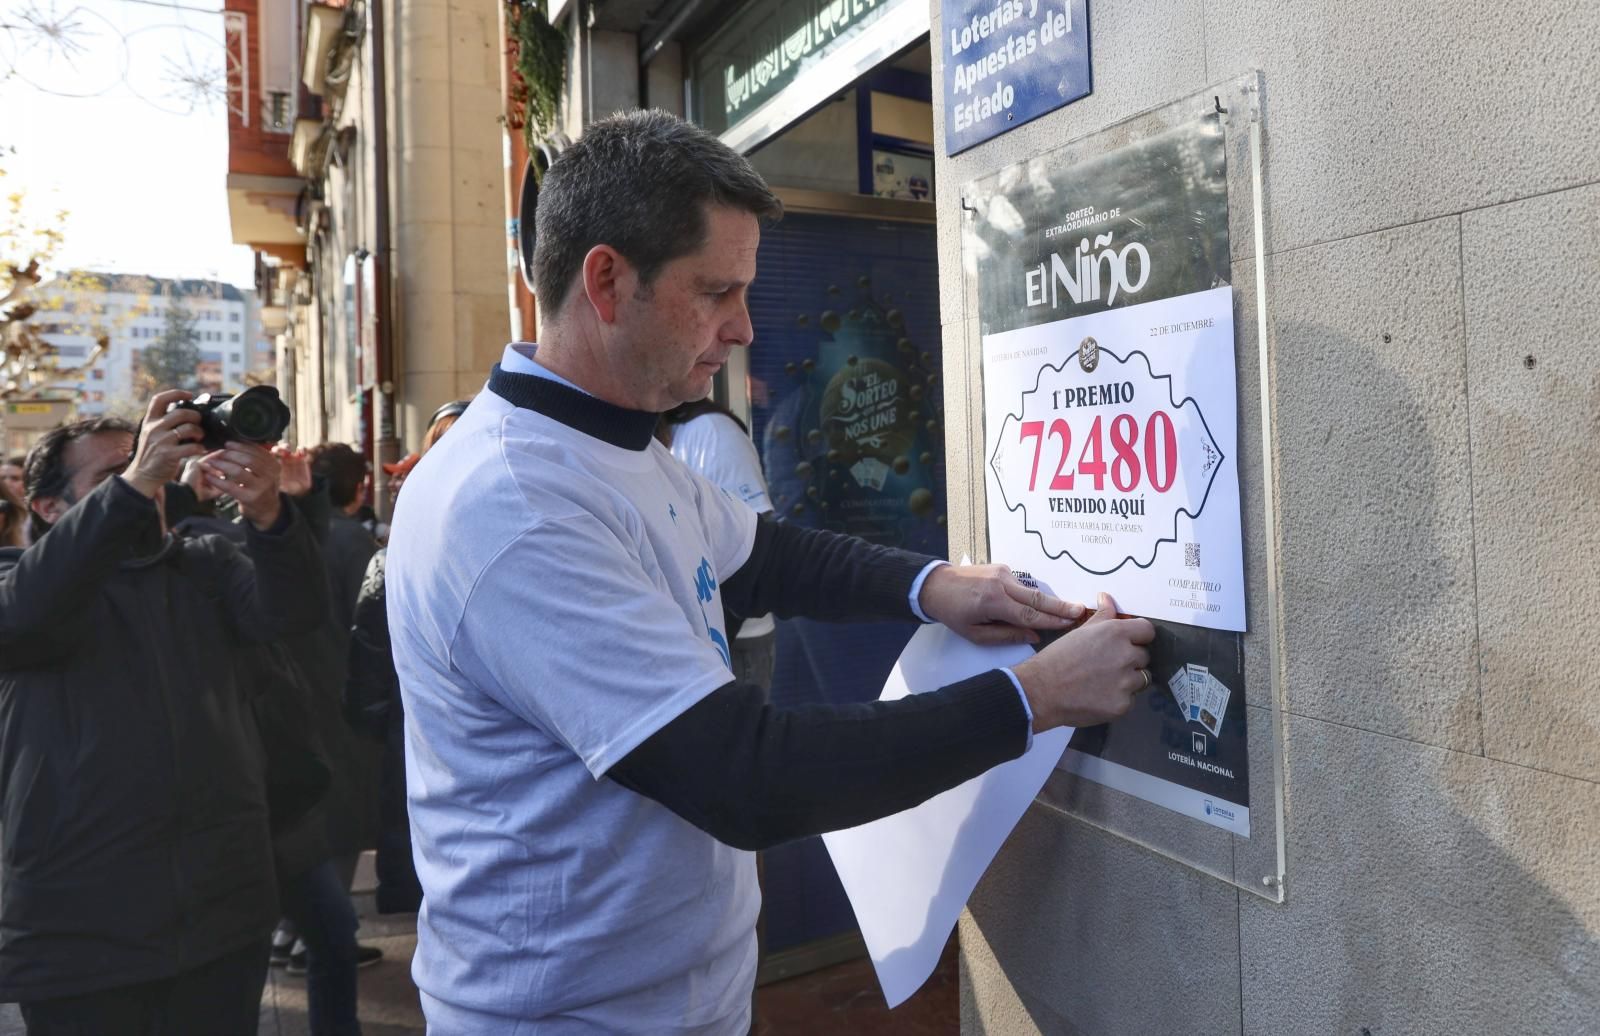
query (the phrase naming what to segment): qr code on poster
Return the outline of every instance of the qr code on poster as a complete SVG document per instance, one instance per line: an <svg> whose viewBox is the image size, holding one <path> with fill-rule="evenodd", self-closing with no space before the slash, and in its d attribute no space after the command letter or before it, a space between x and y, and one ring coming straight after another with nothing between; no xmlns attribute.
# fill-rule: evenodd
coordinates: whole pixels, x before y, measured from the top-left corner
<svg viewBox="0 0 1600 1036"><path fill-rule="evenodd" d="M1184 562L1187 567L1197 569L1200 567L1200 546L1198 543L1190 542L1184 545Z"/></svg>

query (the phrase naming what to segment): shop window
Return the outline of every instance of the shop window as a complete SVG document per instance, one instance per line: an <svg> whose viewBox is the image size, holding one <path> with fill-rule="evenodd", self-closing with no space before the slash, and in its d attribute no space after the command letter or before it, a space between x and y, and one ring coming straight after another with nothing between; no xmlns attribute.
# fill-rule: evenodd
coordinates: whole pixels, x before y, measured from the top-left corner
<svg viewBox="0 0 1600 1036"><path fill-rule="evenodd" d="M941 556L946 554L944 408L935 229L932 223L896 223L796 213L763 234L748 307L761 347L749 353L750 430L760 453L777 517L796 525L854 534L879 544ZM831 624L792 619L779 621L771 699L779 707L818 701L859 702L875 700L915 624ZM766 853L768 951L790 949L853 929L855 920L820 840L812 838L779 847Z"/></svg>

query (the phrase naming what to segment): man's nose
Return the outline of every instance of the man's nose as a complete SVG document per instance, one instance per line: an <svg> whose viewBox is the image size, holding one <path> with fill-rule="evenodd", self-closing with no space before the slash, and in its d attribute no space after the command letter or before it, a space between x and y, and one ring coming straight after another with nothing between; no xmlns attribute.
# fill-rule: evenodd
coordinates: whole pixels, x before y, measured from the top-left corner
<svg viewBox="0 0 1600 1036"><path fill-rule="evenodd" d="M739 346L748 346L753 342L754 332L746 298L741 297L737 306L737 310L724 328L724 341Z"/></svg>

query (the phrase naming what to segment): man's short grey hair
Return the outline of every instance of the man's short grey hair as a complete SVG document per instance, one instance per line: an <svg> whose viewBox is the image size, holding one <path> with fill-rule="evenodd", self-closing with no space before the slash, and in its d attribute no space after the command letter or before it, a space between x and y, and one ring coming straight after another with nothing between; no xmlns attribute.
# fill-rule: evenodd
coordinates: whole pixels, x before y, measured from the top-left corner
<svg viewBox="0 0 1600 1036"><path fill-rule="evenodd" d="M585 255L597 245L609 245L634 265L646 289L667 262L698 250L707 238L707 208L717 206L749 212L765 225L782 217L782 205L750 162L709 133L661 110L638 110L615 115L590 125L580 140L559 155L547 171L538 195L533 271L538 304L547 315L557 314L580 271Z"/></svg>

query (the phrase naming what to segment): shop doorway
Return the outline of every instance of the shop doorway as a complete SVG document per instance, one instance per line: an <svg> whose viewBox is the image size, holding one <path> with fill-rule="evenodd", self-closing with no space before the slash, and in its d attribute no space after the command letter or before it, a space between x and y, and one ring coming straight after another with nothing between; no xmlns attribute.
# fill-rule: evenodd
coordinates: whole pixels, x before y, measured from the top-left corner
<svg viewBox="0 0 1600 1036"><path fill-rule="evenodd" d="M943 557L946 553L944 419L935 233L931 221L888 220L839 214L793 213L763 235L750 303L756 337L748 358L749 418L777 514L785 521L861 536L869 541ZM855 919L820 839L810 838L765 852L766 953L763 978L782 977L861 953ZM799 619L779 621L772 701L779 706L874 701L916 624L836 625Z"/></svg>

